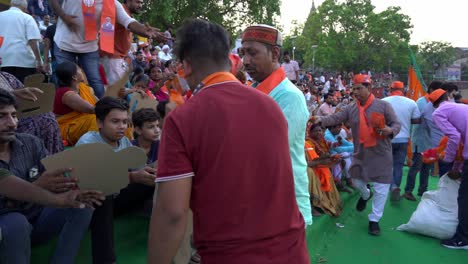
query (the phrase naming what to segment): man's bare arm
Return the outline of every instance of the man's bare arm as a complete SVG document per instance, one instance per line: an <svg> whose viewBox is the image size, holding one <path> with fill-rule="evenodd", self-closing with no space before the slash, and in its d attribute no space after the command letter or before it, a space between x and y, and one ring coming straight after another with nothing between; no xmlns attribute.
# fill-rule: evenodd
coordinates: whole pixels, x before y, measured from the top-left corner
<svg viewBox="0 0 468 264"><path fill-rule="evenodd" d="M1 179L0 188L0 194L6 197L17 200L30 202L48 206L67 208L83 208L86 206L101 205L101 201L104 200L104 196L101 192L95 191L85 191L75 190L59 194L55 194L32 183L26 181L13 175L9 175ZM70 169L59 169L45 173L54 174L60 174L71 171Z"/></svg>
<svg viewBox="0 0 468 264"><path fill-rule="evenodd" d="M151 26L147 24L143 24L137 21L134 21L128 25L128 30L135 34L145 37L150 38L154 40L159 41L167 40L164 36L159 30L159 29L152 27Z"/></svg>
<svg viewBox="0 0 468 264"><path fill-rule="evenodd" d="M49 54L51 46L51 41L54 41L48 38L44 38L44 47L43 51L44 57L44 72L49 73L51 73L52 72L50 66L50 61Z"/></svg>
<svg viewBox="0 0 468 264"><path fill-rule="evenodd" d="M65 15L65 14L61 6L60 5L59 0L49 0L49 4L52 8L55 14L61 18Z"/></svg>
<svg viewBox="0 0 468 264"><path fill-rule="evenodd" d="M38 40L34 39L32 39L28 41L28 44L31 48L34 54L36 62L36 68L39 70L37 71L42 71L42 59L40 53L38 42Z"/></svg>
<svg viewBox="0 0 468 264"><path fill-rule="evenodd" d="M411 124L421 124L421 118L416 118L418 119L411 119Z"/></svg>
<svg viewBox="0 0 468 264"><path fill-rule="evenodd" d="M75 32L79 30L79 26L76 21L76 16L69 15L65 13L61 6L59 2L59 0L49 0L49 4L52 8L54 12L67 26L70 30L70 31Z"/></svg>
<svg viewBox="0 0 468 264"><path fill-rule="evenodd" d="M153 264L170 264L178 249L184 236L187 223L187 216L189 208L189 204L191 193L192 177L159 183L154 202L150 226L148 249L148 263Z"/></svg>

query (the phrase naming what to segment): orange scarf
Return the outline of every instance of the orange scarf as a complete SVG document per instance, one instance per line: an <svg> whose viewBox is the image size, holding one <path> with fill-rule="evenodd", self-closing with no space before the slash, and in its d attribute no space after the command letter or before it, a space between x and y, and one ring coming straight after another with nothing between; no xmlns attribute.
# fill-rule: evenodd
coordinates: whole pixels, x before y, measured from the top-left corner
<svg viewBox="0 0 468 264"><path fill-rule="evenodd" d="M115 31L116 9L114 0L103 0L103 3L100 21L100 34L99 38L100 42L100 48L101 50L110 54L114 54L114 35ZM82 10L84 22L85 32L85 41L92 41L96 40L97 32L97 20L95 10L95 1L91 0L82 0Z"/></svg>
<svg viewBox="0 0 468 264"><path fill-rule="evenodd" d="M439 144L437 148L437 153L441 160L445 158L445 153L449 138L447 137L449 136L444 136L439 143ZM463 161L463 153L464 145L461 141L459 144L455 158L456 161Z"/></svg>
<svg viewBox="0 0 468 264"><path fill-rule="evenodd" d="M280 67L276 70L269 76L255 87L258 90L268 95L286 78L286 74L283 68L281 67Z"/></svg>
<svg viewBox="0 0 468 264"><path fill-rule="evenodd" d="M239 82L235 76L232 73L228 72L216 72L206 77L202 82L204 84L203 87L211 86L212 85L224 82L233 81Z"/></svg>
<svg viewBox="0 0 468 264"><path fill-rule="evenodd" d="M330 181L332 177L331 174L330 169L326 167L322 167L319 166L312 168L320 182L320 189L325 192L327 192L331 191L331 183ZM305 149L307 154L308 160L313 160L319 158L319 156L316 152L311 142L307 140L305 143Z"/></svg>
<svg viewBox="0 0 468 264"><path fill-rule="evenodd" d="M356 102L359 109L359 142L364 145L365 148L372 147L374 147L377 143L374 130L373 127L368 124L368 121L365 112L367 108L371 105L375 98L373 94L370 94L369 98L364 106L361 105L360 101Z"/></svg>

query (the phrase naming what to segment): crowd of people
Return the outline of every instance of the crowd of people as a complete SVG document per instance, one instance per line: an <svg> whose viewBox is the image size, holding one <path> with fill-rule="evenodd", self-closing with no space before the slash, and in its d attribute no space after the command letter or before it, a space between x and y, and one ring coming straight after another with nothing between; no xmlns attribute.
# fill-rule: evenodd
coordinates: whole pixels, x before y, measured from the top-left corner
<svg viewBox="0 0 468 264"><path fill-rule="evenodd" d="M397 202L403 197L411 201L417 200L413 194L417 173L420 179L417 195L421 196L428 188L429 174L468 177L468 106L454 101L460 97L457 85L434 81L428 88L427 95L416 102L405 97L405 83L395 80L381 93L376 93L373 86L376 82L371 72L327 74L301 71L299 65L281 48L283 39L280 30L267 25L248 26L243 32L238 54L232 54L229 35L222 26L198 19L186 20L173 37L171 27L164 33L132 18L142 11L144 0L44 1L11 0L11 9L0 13L0 22L10 26L0 28L2 68L0 75L0 191L0 263L29 263L31 247L59 237L50 263L74 263L83 237L91 229L92 263L116 263L113 218L138 208L146 209L151 216L148 247L148 263L310 263L306 242L306 228L313 224L313 218L325 214L338 217L344 208L339 193L360 192L355 210L362 212L372 198L368 229L370 235L380 235L379 223L389 194L392 201ZM46 171L40 160L70 147L101 142L118 151L133 146L141 147L147 155L146 166L128 171L129 183L118 193L106 196L99 190L81 190L71 168ZM41 89L24 86L23 82L34 73L45 73L56 86L53 111L17 120L17 97L25 101L40 101ZM452 239L441 241L445 247L468 249L468 181L461 180L459 195L459 226ZM411 162L405 189L400 191L406 157ZM136 98L150 100L151 107L139 108ZM435 148L439 152L429 163L427 153Z"/></svg>

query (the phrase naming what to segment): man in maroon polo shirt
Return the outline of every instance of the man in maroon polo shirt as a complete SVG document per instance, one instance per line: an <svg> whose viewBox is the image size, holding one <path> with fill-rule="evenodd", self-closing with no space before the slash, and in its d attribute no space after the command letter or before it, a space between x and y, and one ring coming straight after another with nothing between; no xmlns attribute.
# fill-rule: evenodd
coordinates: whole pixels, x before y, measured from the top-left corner
<svg viewBox="0 0 468 264"><path fill-rule="evenodd" d="M221 26L200 20L189 20L178 30L174 53L183 65L186 78L195 96L166 116L159 153L157 181L159 185L151 221L148 253L149 257L148 263L169 264L176 252L184 234L189 206L193 212L195 246L204 264L235 264L242 263L271 264L303 264L310 263L305 240L305 223L299 211L295 198L294 181L289 150L287 123L278 105L270 98L260 92L242 85L230 72L229 54L230 42L226 32Z"/></svg>

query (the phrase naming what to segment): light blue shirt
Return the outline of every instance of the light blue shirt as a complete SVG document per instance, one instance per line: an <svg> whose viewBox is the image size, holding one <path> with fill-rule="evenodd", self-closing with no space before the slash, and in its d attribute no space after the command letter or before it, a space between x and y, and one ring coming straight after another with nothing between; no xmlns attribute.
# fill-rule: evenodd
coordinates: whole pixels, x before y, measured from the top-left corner
<svg viewBox="0 0 468 264"><path fill-rule="evenodd" d="M309 183L307 171L307 165L304 148L305 144L305 139L306 127L309 116L309 112L307 108L305 98L302 92L290 81L286 78L269 94L278 104L282 110L288 123L288 134L291 160L292 160L295 188L296 200L300 211L305 221L306 225L311 225L313 220L312 219L311 206L309 190Z"/></svg>
<svg viewBox="0 0 468 264"><path fill-rule="evenodd" d="M432 115L435 110L432 103L428 102L430 103L427 103L423 111L423 118L425 122L425 124L430 131L431 143L431 148L439 147L438 146L441 140L444 136L444 134L439 128L433 121L433 119Z"/></svg>
<svg viewBox="0 0 468 264"><path fill-rule="evenodd" d="M102 137L99 132L91 131L86 133L81 137L80 138L76 144L76 146L84 144L99 143L103 143L108 144ZM112 149L116 152L127 148L133 146L131 142L128 138L124 136L123 138L119 140L118 146Z"/></svg>
<svg viewBox="0 0 468 264"><path fill-rule="evenodd" d="M431 136L430 129L424 117L424 111L428 102L425 97L420 97L416 102L417 106L421 113L421 124L414 124L413 126L411 138L412 138L412 152L416 152L420 153L429 149L432 148L431 140Z"/></svg>
<svg viewBox="0 0 468 264"><path fill-rule="evenodd" d="M341 146L329 149L331 154L344 153L353 153L354 151L354 145L353 143L348 141L344 138L342 138L341 141L342 142ZM327 129L324 136L325 140L330 142L333 143L338 142L338 136L339 138L341 134L333 135L329 129Z"/></svg>

